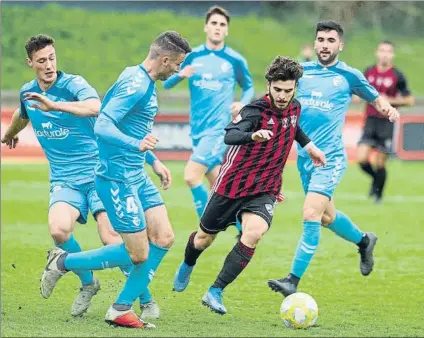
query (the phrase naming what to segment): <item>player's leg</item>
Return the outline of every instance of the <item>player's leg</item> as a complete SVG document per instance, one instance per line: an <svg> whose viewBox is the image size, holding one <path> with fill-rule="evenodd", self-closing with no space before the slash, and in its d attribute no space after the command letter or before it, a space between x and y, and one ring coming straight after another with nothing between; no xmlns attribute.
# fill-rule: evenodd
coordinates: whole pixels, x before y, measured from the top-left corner
<svg viewBox="0 0 424 338"><path fill-rule="evenodd" d="M88 210L86 198L83 191L72 189L66 186L53 185L51 189L49 215L48 214L49 224L49 229L56 246L62 250L71 253L76 253L81 251L81 247L73 235L73 231L75 222L86 223ZM80 311L72 305L72 315L78 316L84 313L90 304L92 298L100 288L100 283L93 275L91 271L80 271L76 270L75 272L81 280L82 287L74 303L80 299L82 295L89 291L85 298L86 308ZM57 282L62 275L57 270L42 274L46 282L41 286L41 293L44 298L48 298L53 290L52 286Z"/></svg>
<svg viewBox="0 0 424 338"><path fill-rule="evenodd" d="M378 143L376 148L377 152L376 161L376 203L381 203L384 189L387 178L387 174L386 163L388 158L388 154L392 153L392 144L394 125L389 121L385 119L380 119L379 124L377 127Z"/></svg>
<svg viewBox="0 0 424 338"><path fill-rule="evenodd" d="M211 286L202 299L202 303L213 311L219 314L225 314L227 311L223 303L222 294L225 288L236 279L249 263L253 256L257 245L271 224L275 201L267 194L263 194L259 196L245 197L241 205L241 216L243 229L243 233L240 239L226 257L224 264L213 285Z"/></svg>
<svg viewBox="0 0 424 338"><path fill-rule="evenodd" d="M207 202L208 198L208 190L203 182L203 178L207 170L206 166L196 161L195 153L193 152L192 158L188 161L184 170L184 180L188 185L192 194L193 200L198 217L200 218L203 212Z"/></svg>
<svg viewBox="0 0 424 338"><path fill-rule="evenodd" d="M206 173L206 176L209 182L211 189L216 180L219 173L220 167L221 169L221 164L217 165L216 165L210 170ZM242 226L240 221L237 217L236 220L235 226L239 232L238 236L237 234L237 239L241 239L240 238L242 234Z"/></svg>
<svg viewBox="0 0 424 338"><path fill-rule="evenodd" d="M148 181L139 191L139 195L145 214L147 225L147 230L149 242L149 257L146 263L149 267L149 274L153 277L159 265L171 247L174 241L174 233L168 217L168 213L158 189L149 178ZM148 288L140 296L140 307L142 312L141 319L157 319L160 315L159 307L152 297Z"/></svg>
<svg viewBox="0 0 424 338"><path fill-rule="evenodd" d="M367 117L362 135L358 143L357 154L357 161L359 165L363 172L370 176L372 180L371 183L371 187L369 191L369 197L375 195L375 182L376 174L370 161L370 154L372 150L376 145L375 130L376 124L374 118Z"/></svg>
<svg viewBox="0 0 424 338"><path fill-rule="evenodd" d="M357 225L345 214L341 210L336 210L334 200L331 200L323 216L322 223L323 226L331 230L340 237L357 245L360 256L360 270L362 275L366 276L370 274L374 266L373 252L377 239L376 235L374 233L361 231Z"/></svg>
<svg viewBox="0 0 424 338"><path fill-rule="evenodd" d="M187 288L191 274L200 256L212 243L218 233L225 230L230 224L234 222L238 208L238 201L213 193L208 202L200 220L200 229L190 234L185 250L184 260L183 261L178 268L174 278L174 291L181 292Z"/></svg>

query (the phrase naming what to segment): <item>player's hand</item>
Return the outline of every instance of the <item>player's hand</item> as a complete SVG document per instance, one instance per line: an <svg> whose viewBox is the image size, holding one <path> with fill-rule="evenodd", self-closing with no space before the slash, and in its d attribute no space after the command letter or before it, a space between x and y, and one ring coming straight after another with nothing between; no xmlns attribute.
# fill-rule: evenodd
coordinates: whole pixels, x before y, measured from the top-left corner
<svg viewBox="0 0 424 338"><path fill-rule="evenodd" d="M161 187L165 190L169 189L172 183L172 176L170 170L159 160L155 160L152 166L152 168L155 173L160 179L161 183Z"/></svg>
<svg viewBox="0 0 424 338"><path fill-rule="evenodd" d="M55 103L45 96L42 95L38 93L33 92L29 92L24 94L24 100L33 100L39 102L31 104L32 107L39 109L46 112L51 111L57 110L56 107Z"/></svg>
<svg viewBox="0 0 424 338"><path fill-rule="evenodd" d="M15 149L19 142L19 137L17 136L11 137L7 135L3 135L5 136L1 139L1 143L7 144L5 145L9 147L9 149Z"/></svg>
<svg viewBox="0 0 424 338"><path fill-rule="evenodd" d="M400 115L397 109L390 105L387 109L383 109L383 113L387 116L390 121L393 122L399 119L400 117Z"/></svg>
<svg viewBox="0 0 424 338"><path fill-rule="evenodd" d="M158 142L159 142L158 138L150 134L149 134L141 141L140 146L140 148L139 148L141 152L144 152L148 150L153 150Z"/></svg>
<svg viewBox="0 0 424 338"><path fill-rule="evenodd" d="M326 157L324 153L318 148L314 145L313 145L308 149L306 150L309 156L312 160L314 166L321 166L325 167L326 165Z"/></svg>
<svg viewBox="0 0 424 338"><path fill-rule="evenodd" d="M253 141L258 142L262 142L269 141L273 136L273 135L272 131L264 129L262 129L253 133L251 137Z"/></svg>
<svg viewBox="0 0 424 338"><path fill-rule="evenodd" d="M179 71L178 75L184 78L188 78L194 74L195 72L194 66L188 65Z"/></svg>
<svg viewBox="0 0 424 338"><path fill-rule="evenodd" d="M240 111L244 106L244 104L240 102L233 102L230 107L231 108L231 112L232 118L233 119L238 115Z"/></svg>

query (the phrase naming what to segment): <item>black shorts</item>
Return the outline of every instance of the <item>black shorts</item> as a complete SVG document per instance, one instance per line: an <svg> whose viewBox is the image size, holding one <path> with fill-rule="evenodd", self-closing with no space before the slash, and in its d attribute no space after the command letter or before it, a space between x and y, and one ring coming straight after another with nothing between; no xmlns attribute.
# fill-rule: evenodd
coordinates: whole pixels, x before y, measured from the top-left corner
<svg viewBox="0 0 424 338"><path fill-rule="evenodd" d="M373 116L368 116L367 118L359 144L366 144L382 152L387 153L391 153L392 151L393 132L394 128L394 124L385 118L381 118Z"/></svg>
<svg viewBox="0 0 424 338"><path fill-rule="evenodd" d="M230 198L217 194L215 191L210 198L202 215L200 221L200 227L205 233L214 234L226 230L228 226L236 223L236 216L241 223L241 213L244 211L248 211L262 217L270 227L272 221L273 213L276 202L276 197L268 193L263 193L251 196L248 196L235 199Z"/></svg>

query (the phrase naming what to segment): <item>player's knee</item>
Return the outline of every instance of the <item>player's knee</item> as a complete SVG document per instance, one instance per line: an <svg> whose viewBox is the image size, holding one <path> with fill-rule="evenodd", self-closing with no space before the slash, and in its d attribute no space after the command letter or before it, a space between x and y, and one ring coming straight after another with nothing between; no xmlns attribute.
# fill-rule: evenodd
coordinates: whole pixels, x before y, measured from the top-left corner
<svg viewBox="0 0 424 338"><path fill-rule="evenodd" d="M243 233L241 238L241 242L246 245L253 248L257 245L262 238L265 232L261 229L254 229L246 227Z"/></svg>
<svg viewBox="0 0 424 338"><path fill-rule="evenodd" d="M156 235L149 238L152 243L160 247L169 248L171 248L173 244L175 239L174 232L170 229L170 230L165 232L161 232L161 233Z"/></svg>
<svg viewBox="0 0 424 338"><path fill-rule="evenodd" d="M322 226L326 227L334 222L335 220L336 215L324 214L321 221Z"/></svg>
<svg viewBox="0 0 424 338"><path fill-rule="evenodd" d="M53 239L56 244L61 244L65 242L69 239L72 232L72 226L66 226L61 220L55 219L50 219L49 222L49 227L50 233Z"/></svg>
<svg viewBox="0 0 424 338"><path fill-rule="evenodd" d="M201 184L202 182L202 177L200 177L194 172L187 170L184 173L184 179L187 184L191 187L195 187Z"/></svg>
<svg viewBox="0 0 424 338"><path fill-rule="evenodd" d="M213 235L205 233L202 231L198 231L195 236L193 241L195 249L203 250L210 246L214 240L216 236L217 235Z"/></svg>
<svg viewBox="0 0 424 338"><path fill-rule="evenodd" d="M311 206L304 206L303 211L303 220L306 221L320 221L322 217L322 212Z"/></svg>
<svg viewBox="0 0 424 338"><path fill-rule="evenodd" d="M131 260L134 265L137 265L142 263L146 261L148 257L148 250L138 250L134 251L130 251L129 253Z"/></svg>

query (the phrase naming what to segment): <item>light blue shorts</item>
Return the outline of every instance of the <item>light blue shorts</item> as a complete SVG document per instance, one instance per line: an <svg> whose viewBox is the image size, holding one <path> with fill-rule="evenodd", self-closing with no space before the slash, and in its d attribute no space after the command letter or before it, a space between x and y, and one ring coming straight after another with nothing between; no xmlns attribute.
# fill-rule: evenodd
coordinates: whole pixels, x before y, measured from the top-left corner
<svg viewBox="0 0 424 338"><path fill-rule="evenodd" d="M217 166L222 164L226 150L227 150L227 146L224 142L224 134L220 135L206 135L198 139L192 139L193 147L193 151L190 160L201 164L207 167L207 173L213 169Z"/></svg>
<svg viewBox="0 0 424 338"><path fill-rule="evenodd" d="M307 157L298 156L297 164L302 184L305 194L309 192L315 192L327 196L331 200L337 186L340 182L347 168L347 156L345 152L338 152L333 154L326 154L327 163L325 168L321 167L314 167L311 159Z"/></svg>
<svg viewBox="0 0 424 338"><path fill-rule="evenodd" d="M158 190L149 177L147 177L137 184L128 184L105 179L96 175L95 185L101 200L105 207L112 226L117 233L133 233L143 231L146 227L146 222L144 212L151 208L165 204Z"/></svg>
<svg viewBox="0 0 424 338"><path fill-rule="evenodd" d="M80 214L79 218L76 220L83 225L87 222L88 211L90 210L92 215L95 216L98 212L106 210L105 209L96 191L94 182L92 182L76 185L78 184L71 184L63 182L55 182L51 184L50 191L50 195L49 208L57 202L64 202L74 207L79 210Z"/></svg>

